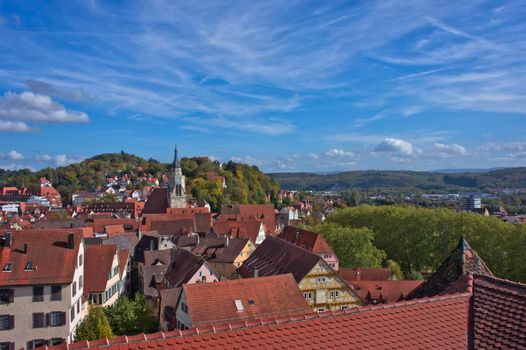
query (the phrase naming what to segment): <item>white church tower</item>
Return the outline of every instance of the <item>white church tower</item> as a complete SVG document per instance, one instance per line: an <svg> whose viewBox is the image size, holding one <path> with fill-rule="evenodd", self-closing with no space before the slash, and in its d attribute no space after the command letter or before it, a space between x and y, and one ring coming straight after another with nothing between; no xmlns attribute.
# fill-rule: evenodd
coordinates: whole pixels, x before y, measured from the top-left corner
<svg viewBox="0 0 526 350"><path fill-rule="evenodd" d="M185 184L185 177L182 173L182 171L179 160L177 146L175 146L175 151L173 165L172 163L174 173L173 174L173 178L170 184L169 198L170 208L184 208L187 206Z"/></svg>

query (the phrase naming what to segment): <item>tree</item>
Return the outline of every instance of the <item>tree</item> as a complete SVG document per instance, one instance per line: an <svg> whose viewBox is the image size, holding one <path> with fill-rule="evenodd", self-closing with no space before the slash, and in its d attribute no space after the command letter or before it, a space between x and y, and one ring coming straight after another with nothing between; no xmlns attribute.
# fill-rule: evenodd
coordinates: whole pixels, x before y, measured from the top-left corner
<svg viewBox="0 0 526 350"><path fill-rule="evenodd" d="M88 314L86 317L78 326L75 333L75 342L86 340L94 340L105 337L108 338L113 337L113 333L108 320L104 311L102 307L94 305L89 306Z"/></svg>
<svg viewBox="0 0 526 350"><path fill-rule="evenodd" d="M333 249L340 262L341 267L380 267L382 262L385 257L385 253L381 250L377 249L373 244L374 233L368 228L351 228L332 223L326 223L324 224L311 227L308 230L321 233L327 242Z"/></svg>
<svg viewBox="0 0 526 350"><path fill-rule="evenodd" d="M389 261L388 259L385 266L389 268L396 279L397 280L402 280L405 278L404 277L403 273L399 265L395 261L390 259Z"/></svg>
<svg viewBox="0 0 526 350"><path fill-rule="evenodd" d="M104 309L112 329L115 335L132 335L140 333L149 333L157 331L158 327L156 318L147 306L143 294L137 294L133 300L126 297L120 297L115 304Z"/></svg>

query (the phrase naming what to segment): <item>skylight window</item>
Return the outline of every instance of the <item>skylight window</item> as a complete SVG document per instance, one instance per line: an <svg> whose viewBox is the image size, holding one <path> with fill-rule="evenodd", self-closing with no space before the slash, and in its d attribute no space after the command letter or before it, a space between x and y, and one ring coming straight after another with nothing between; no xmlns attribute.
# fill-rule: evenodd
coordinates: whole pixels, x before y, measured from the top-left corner
<svg viewBox="0 0 526 350"><path fill-rule="evenodd" d="M33 269L33 263L31 262L27 262L25 268L26 271L32 271Z"/></svg>
<svg viewBox="0 0 526 350"><path fill-rule="evenodd" d="M238 299L237 299L235 300L234 300L237 311L238 312L242 312L244 311L244 307L242 301Z"/></svg>
<svg viewBox="0 0 526 350"><path fill-rule="evenodd" d="M10 262L6 263L2 271L5 272L11 272L12 270L12 264L13 263Z"/></svg>
<svg viewBox="0 0 526 350"><path fill-rule="evenodd" d="M249 305L255 305L255 301L253 299L249 299L248 302Z"/></svg>

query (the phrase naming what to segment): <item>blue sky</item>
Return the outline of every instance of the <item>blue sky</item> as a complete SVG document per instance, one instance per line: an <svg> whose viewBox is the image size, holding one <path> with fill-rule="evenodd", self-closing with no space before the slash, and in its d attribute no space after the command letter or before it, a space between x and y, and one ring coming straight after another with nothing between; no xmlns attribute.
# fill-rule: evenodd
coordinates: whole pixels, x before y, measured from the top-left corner
<svg viewBox="0 0 526 350"><path fill-rule="evenodd" d="M254 164L266 171L320 171L370 169L396 169L427 170L447 168L483 168L526 165L526 1L262 1L0 1L0 167L11 169L63 165L105 152L129 152L167 162L176 142L184 156L206 155L222 161L231 159Z"/></svg>

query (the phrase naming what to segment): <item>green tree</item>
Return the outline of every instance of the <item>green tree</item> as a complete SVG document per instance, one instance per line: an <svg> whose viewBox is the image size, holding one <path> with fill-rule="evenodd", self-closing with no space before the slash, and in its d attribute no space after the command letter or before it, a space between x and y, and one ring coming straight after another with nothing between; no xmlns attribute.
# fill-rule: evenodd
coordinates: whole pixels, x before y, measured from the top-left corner
<svg viewBox="0 0 526 350"><path fill-rule="evenodd" d="M143 294L137 294L133 300L126 297L120 297L115 304L104 309L112 329L115 335L132 335L140 333L150 333L158 330L158 324L155 316L147 306Z"/></svg>
<svg viewBox="0 0 526 350"><path fill-rule="evenodd" d="M88 314L86 317L78 326L75 333L75 342L86 340L95 340L101 338L107 337L108 338L113 337L113 333L108 320L104 311L102 307L90 304Z"/></svg>
<svg viewBox="0 0 526 350"><path fill-rule="evenodd" d="M309 230L321 233L327 242L333 249L339 260L342 267L380 267L382 262L385 257L385 253L381 250L377 249L373 244L374 233L368 228L351 228L332 223L325 223L325 224L309 227Z"/></svg>

